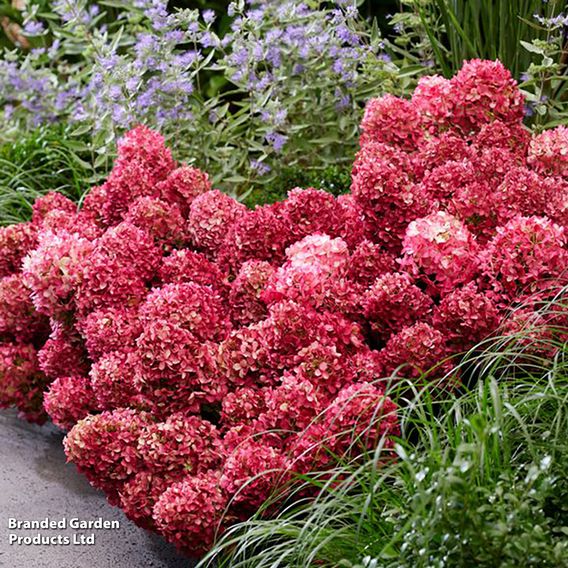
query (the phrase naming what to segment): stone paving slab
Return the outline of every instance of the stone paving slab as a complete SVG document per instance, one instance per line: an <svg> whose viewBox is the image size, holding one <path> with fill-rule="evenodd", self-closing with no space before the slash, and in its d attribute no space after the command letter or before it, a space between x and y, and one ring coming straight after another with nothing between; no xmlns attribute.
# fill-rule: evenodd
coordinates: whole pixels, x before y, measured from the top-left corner
<svg viewBox="0 0 568 568"><path fill-rule="evenodd" d="M194 562L179 555L174 548L157 536L137 527L126 518L120 509L110 506L102 494L92 488L71 464L66 464L62 444L63 434L52 425L36 426L19 420L13 411L0 411L0 567L12 568L193 568ZM9 520L22 521L41 521L47 519L61 523L55 529L9 529ZM68 526L83 521L118 521L119 528L107 529L79 529ZM32 538L39 534L49 539L48 544L10 544L10 535ZM87 544L94 535L94 544ZM65 518L66 529L61 527ZM67 538L70 544L63 544Z"/></svg>

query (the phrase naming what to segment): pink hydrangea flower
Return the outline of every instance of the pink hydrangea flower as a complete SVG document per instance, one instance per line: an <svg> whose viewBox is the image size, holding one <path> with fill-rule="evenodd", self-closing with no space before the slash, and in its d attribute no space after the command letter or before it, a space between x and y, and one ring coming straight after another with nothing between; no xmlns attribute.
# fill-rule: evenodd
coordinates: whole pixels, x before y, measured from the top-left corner
<svg viewBox="0 0 568 568"><path fill-rule="evenodd" d="M50 232L40 233L40 241L38 247L29 253L23 263L23 282L31 291L33 304L39 312L49 316L56 316L72 310L74 306L74 292L82 276L81 271L84 261L91 253L93 246L90 241L75 234L61 232L57 234Z"/></svg>
<svg viewBox="0 0 568 568"><path fill-rule="evenodd" d="M43 393L49 382L47 378L40 370L37 359L37 352L33 344L2 342L0 346L0 408L7 408L14 405L19 411L20 416L31 422L41 424L46 421L47 416L43 408Z"/></svg>
<svg viewBox="0 0 568 568"><path fill-rule="evenodd" d="M227 195L217 190L213 190L204 193L195 198L191 204L188 219L188 232L195 247L209 257L214 257L223 243L228 232L235 223L245 215L246 207Z"/></svg>
<svg viewBox="0 0 568 568"><path fill-rule="evenodd" d="M485 124L498 119L505 123L518 122L524 117L524 98L510 72L498 61L472 59L464 64L458 72L451 80L452 92L454 103L453 119L457 121L466 133L477 130Z"/></svg>
<svg viewBox="0 0 568 568"><path fill-rule="evenodd" d="M440 211L409 223L403 243L403 256L401 262L401 266L406 269L416 278L424 278L427 283L443 294L449 292L457 285L469 282L475 277L478 267L478 256L479 248L472 235L462 222L447 213Z"/></svg>
<svg viewBox="0 0 568 568"><path fill-rule="evenodd" d="M561 125L553 129L544 131L540 134L533 137L530 143L529 151L527 160L529 165L538 172L566 177L568 176L568 127Z"/></svg>
<svg viewBox="0 0 568 568"><path fill-rule="evenodd" d="M497 232L481 255L483 281L507 303L512 300L521 301L537 292L549 289L554 286L566 284L566 267L568 263L568 251L566 247L566 236L564 228L553 223L545 217L530 217L516 216L504 226L497 228Z"/></svg>
<svg viewBox="0 0 568 568"><path fill-rule="evenodd" d="M196 168L189 166L183 165L170 172L167 178L157 184L157 189L162 199L169 203L175 203L180 209L184 217L187 218L190 205L196 197L209 191L212 189L208 174Z"/></svg>
<svg viewBox="0 0 568 568"><path fill-rule="evenodd" d="M450 123L453 116L455 104L453 83L451 81L438 75L420 78L411 100L414 111L418 114L423 125L430 131L436 132L443 129L446 125Z"/></svg>
<svg viewBox="0 0 568 568"><path fill-rule="evenodd" d="M226 276L221 270L218 265L210 262L204 254L185 249L173 250L169 256L165 256L159 269L159 278L163 284L174 283L191 282L210 287L224 297L228 291L228 284L226 281Z"/></svg>
<svg viewBox="0 0 568 568"><path fill-rule="evenodd" d="M193 475L218 467L224 457L224 450L219 433L216 427L208 421L196 416L185 416L180 413L174 413L163 422L148 425L143 430L138 441L138 450L146 467L152 471L184 471Z"/></svg>
<svg viewBox="0 0 568 568"><path fill-rule="evenodd" d="M57 379L50 384L49 388L44 397L44 407L54 424L65 430L70 430L78 421L95 412L99 409L89 378L78 376L65 376Z"/></svg>
<svg viewBox="0 0 568 568"><path fill-rule="evenodd" d="M438 363L444 360L448 354L444 334L427 323L419 322L409 327L405 327L397 334L391 336L385 347L381 352L381 356L386 372L391 373L396 371L399 376L417 377ZM442 375L446 369L445 366Z"/></svg>
<svg viewBox="0 0 568 568"><path fill-rule="evenodd" d="M89 415L74 426L64 439L64 447L68 461L72 461L81 473L85 475L93 486L104 491L112 504L119 504L119 493L124 483L140 470L142 462L137 448L138 440L143 428L149 421L149 416L131 409L119 409L111 412L105 412L95 415Z"/></svg>
<svg viewBox="0 0 568 568"><path fill-rule="evenodd" d="M236 514L245 519L247 514L256 510L276 489L289 464L288 458L280 451L260 441L249 439L240 444L228 457L223 467L219 485L227 494L232 496L230 503Z"/></svg>
<svg viewBox="0 0 568 568"><path fill-rule="evenodd" d="M271 264L265 261L252 260L244 263L241 267L235 279L231 284L229 296L229 302L231 309L231 314L233 322L240 325L247 325L258 322L267 316L267 308L265 302L261 299L266 286L275 270Z"/></svg>
<svg viewBox="0 0 568 568"><path fill-rule="evenodd" d="M30 223L22 223L20 224L0 227L0 277L8 276L16 272L20 271L23 258L36 246L37 240L37 235L35 227Z"/></svg>
<svg viewBox="0 0 568 568"><path fill-rule="evenodd" d="M433 304L432 300L414 284L408 274L388 273L378 278L375 282L363 296L362 301L364 316L376 336L384 341L393 334L401 331L403 327L411 325L417 321L426 321L431 313Z"/></svg>
<svg viewBox="0 0 568 568"><path fill-rule="evenodd" d="M21 274L15 274L0 278L0 338L8 336L19 342L31 341L36 336L43 336L48 329L47 319L36 311L31 300L29 290L24 286Z"/></svg>
<svg viewBox="0 0 568 568"><path fill-rule="evenodd" d="M500 314L495 302L486 294L479 291L475 283L471 282L462 288L457 288L446 296L435 309L433 319L433 326L444 334L447 343L454 352L462 351L474 345L494 332L500 323Z"/></svg>
<svg viewBox="0 0 568 568"><path fill-rule="evenodd" d="M212 545L218 533L227 503L227 497L219 484L219 474L215 471L209 471L201 474L187 476L183 480L173 484L159 497L152 511L157 529L168 540L191 556L198 556L206 552Z"/></svg>
<svg viewBox="0 0 568 568"><path fill-rule="evenodd" d="M185 222L177 205L168 203L162 200L150 197L141 197L132 203L125 217L125 221L147 231L154 239L156 244L164 246L167 249L183 245L187 239Z"/></svg>
<svg viewBox="0 0 568 568"><path fill-rule="evenodd" d="M69 376L85 376L88 372L89 368L89 364L83 342L75 330L60 323L52 320L51 325L52 331L48 339L41 348L38 353L38 359L41 370L51 379Z"/></svg>
<svg viewBox="0 0 568 568"><path fill-rule="evenodd" d="M421 135L420 124L420 116L417 111L416 106L413 102L388 94L378 98L369 100L365 108L365 112L361 125L362 132L360 140L362 146L369 142L378 142L405 148L414 148Z"/></svg>

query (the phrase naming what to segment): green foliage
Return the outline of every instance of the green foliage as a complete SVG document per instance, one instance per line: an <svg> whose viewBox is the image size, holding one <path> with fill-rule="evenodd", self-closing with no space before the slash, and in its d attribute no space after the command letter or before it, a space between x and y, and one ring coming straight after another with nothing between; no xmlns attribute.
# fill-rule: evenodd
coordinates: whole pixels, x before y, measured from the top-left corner
<svg viewBox="0 0 568 568"><path fill-rule="evenodd" d="M291 189L298 187L305 188L311 187L324 190L336 196L349 191L351 182L351 168L335 165L331 165L320 171L286 167L270 184L254 187L250 193L244 198L243 202L252 209L256 206L283 200Z"/></svg>
<svg viewBox="0 0 568 568"><path fill-rule="evenodd" d="M396 382L390 393L401 405L401 435L392 451L381 448L349 463L339 463L329 478L315 474L291 490L299 500L280 507L277 516L265 518L270 502L256 517L229 530L201 565L237 568L292 567L364 568L521 567L568 567L568 436L568 352L565 328L553 335L531 324L514 336L489 341L469 353L460 368L461 376L476 375L477 383L463 392L441 396L431 373L421 385ZM553 304L544 306L543 311L567 312L566 289ZM316 498L305 497L316 490Z"/></svg>
<svg viewBox="0 0 568 568"><path fill-rule="evenodd" d="M0 225L9 224L29 219L33 203L38 196L53 190L59 191L71 198L78 201L91 184L95 183L100 175L104 175L105 169L95 172L91 165L93 161L85 143L79 140L71 141L61 128L54 127L41 129L29 134L17 142L0 145Z"/></svg>

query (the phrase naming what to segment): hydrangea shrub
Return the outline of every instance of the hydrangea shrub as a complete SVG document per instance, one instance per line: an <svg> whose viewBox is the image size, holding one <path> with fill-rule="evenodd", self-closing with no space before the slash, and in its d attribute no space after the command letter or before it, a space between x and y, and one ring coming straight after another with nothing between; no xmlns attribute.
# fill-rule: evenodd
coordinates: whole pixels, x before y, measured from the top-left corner
<svg viewBox="0 0 568 568"><path fill-rule="evenodd" d="M379 379L395 372L410 379L442 361L439 377L451 368L446 359L496 331L509 307L546 294L552 285L566 282L567 172L562 166L568 131L562 127L533 137L522 127L523 101L514 81L498 62L472 60L451 80L435 77L422 80L412 100L389 96L369 102L362 123L361 147L353 166L352 193L337 198L313 188L292 190L286 200L251 210L211 186L206 173L174 162L160 135L140 126L121 140L115 165L107 181L90 192L80 209L55 193L36 201L32 223L0 229L0 328L1 338L0 395L3 406L16 405L28 419L45 420L42 404L53 421L69 431L64 444L69 460L135 522L159 533L190 554L205 552L218 530L253 513L291 473L327 468L333 454L345 454L362 445L373 448L382 437L389 446L398 432L396 407Z"/></svg>

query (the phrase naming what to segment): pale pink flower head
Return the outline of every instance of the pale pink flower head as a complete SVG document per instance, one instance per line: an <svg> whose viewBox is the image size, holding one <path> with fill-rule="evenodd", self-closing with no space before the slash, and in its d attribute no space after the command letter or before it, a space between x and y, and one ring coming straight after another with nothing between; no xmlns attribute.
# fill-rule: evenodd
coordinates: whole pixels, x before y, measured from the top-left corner
<svg viewBox="0 0 568 568"><path fill-rule="evenodd" d="M532 137L530 144L527 162L532 168L541 173L568 177L568 127L561 125L546 131Z"/></svg>
<svg viewBox="0 0 568 568"><path fill-rule="evenodd" d="M56 316L74 309L75 291L81 279L81 271L84 261L91 253L93 246L90 241L75 234L62 232L57 234L47 231L40 234L38 246L23 260L23 282L30 290L33 303L39 312L49 316Z"/></svg>

